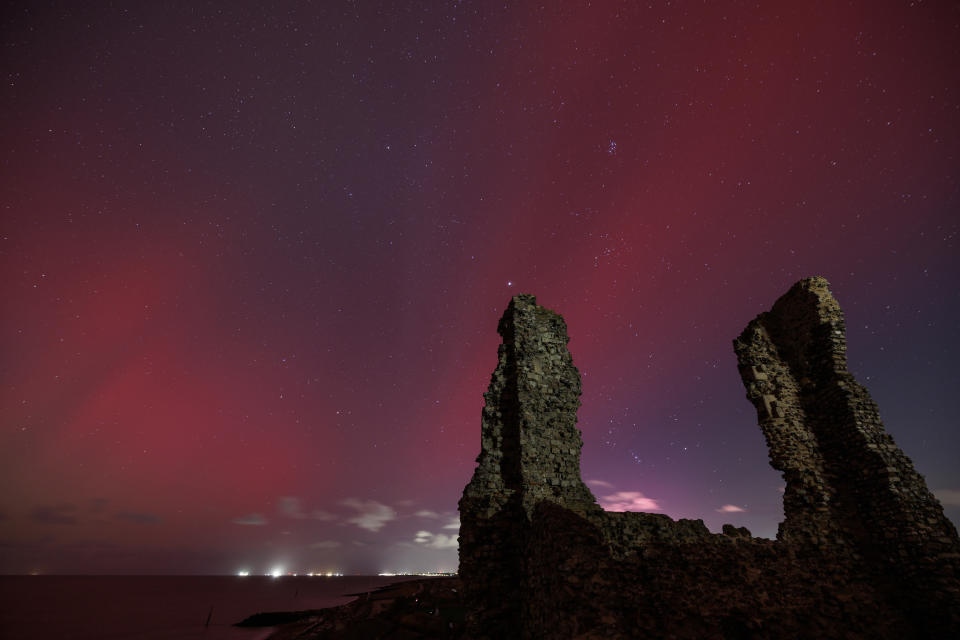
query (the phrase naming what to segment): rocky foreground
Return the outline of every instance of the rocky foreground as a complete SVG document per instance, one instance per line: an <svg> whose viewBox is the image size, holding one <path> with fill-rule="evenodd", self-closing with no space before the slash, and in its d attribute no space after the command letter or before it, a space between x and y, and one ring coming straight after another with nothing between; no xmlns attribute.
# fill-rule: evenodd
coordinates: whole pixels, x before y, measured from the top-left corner
<svg viewBox="0 0 960 640"><path fill-rule="evenodd" d="M359 594L356 600L341 606L318 610L258 613L236 624L245 627L278 627L269 640L343 639L358 640L374 639L395 640L440 639L454 639L463 637L465 614L461 598L461 585L458 577L444 578L428 578L396 583L372 592Z"/></svg>

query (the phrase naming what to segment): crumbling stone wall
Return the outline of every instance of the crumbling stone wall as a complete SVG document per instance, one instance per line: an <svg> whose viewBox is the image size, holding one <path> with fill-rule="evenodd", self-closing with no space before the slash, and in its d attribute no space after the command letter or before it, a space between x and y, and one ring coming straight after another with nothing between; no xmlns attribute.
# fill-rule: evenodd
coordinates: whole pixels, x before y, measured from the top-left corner
<svg viewBox="0 0 960 640"><path fill-rule="evenodd" d="M845 554L737 535L715 535L698 541L652 540L640 544L633 554L617 559L609 552L602 530L567 510L545 501L538 506L529 536L528 569L521 630L512 637L543 638L743 639L802 640L830 638L890 640L949 637L918 630L873 578Z"/></svg>
<svg viewBox="0 0 960 640"><path fill-rule="evenodd" d="M823 277L812 277L797 282L773 307L752 321L734 342L739 370L769 446L772 467L782 471L786 482L784 505L786 518L779 528L778 540L843 546L885 567L890 579L912 587L904 591L919 604L943 599L944 592L956 587L957 532L911 462L884 430L874 401L847 369L844 315Z"/></svg>
<svg viewBox="0 0 960 640"><path fill-rule="evenodd" d="M503 340L498 350L498 364L492 376L482 413L481 449L476 470L461 499L460 568L468 610L468 621L474 629L483 628L495 636L520 627L518 601L522 595L527 528L535 505L545 499L582 514L589 511L602 512L579 474L581 435L576 426L576 413L580 403L581 381L566 345L569 341L564 320L558 314L537 305L533 295L517 295L511 301L497 328Z"/></svg>
<svg viewBox="0 0 960 640"><path fill-rule="evenodd" d="M798 638L813 637L928 638L960 636L960 544L955 530L909 461L883 430L874 403L846 370L843 316L821 277L800 281L767 312L753 321L735 342L740 371L770 448L771 462L786 478L785 517L776 542L752 538L746 529L725 525L722 534L711 534L699 519L675 521L662 514L604 513L579 477L581 438L575 424L581 383L567 348L566 324L558 314L538 306L532 295L514 297L497 327L503 341L482 414L481 450L476 470L461 499L460 564L469 633L476 638L636 637L653 638Z"/></svg>
<svg viewBox="0 0 960 640"><path fill-rule="evenodd" d="M462 502L478 500L486 505L483 515L490 516L516 494L528 518L537 502L547 499L579 512L596 510L596 499L581 480L579 468L582 439L576 424L581 386L579 374L566 347L569 340L565 323L559 314L539 306L532 295L518 295L512 299L498 326L503 341L498 350L498 365L493 374L482 413L481 446L477 469L464 491Z"/></svg>

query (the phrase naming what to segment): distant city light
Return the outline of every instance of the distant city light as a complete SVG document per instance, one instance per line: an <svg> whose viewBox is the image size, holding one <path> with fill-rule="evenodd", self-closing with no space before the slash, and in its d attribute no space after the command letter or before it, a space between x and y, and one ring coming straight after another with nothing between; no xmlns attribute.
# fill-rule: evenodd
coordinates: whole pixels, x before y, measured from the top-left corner
<svg viewBox="0 0 960 640"><path fill-rule="evenodd" d="M458 572L452 571L441 571L443 570L435 572L410 572L406 571L390 572L386 572L378 573L378 576L384 577L403 576L456 576Z"/></svg>
<svg viewBox="0 0 960 640"><path fill-rule="evenodd" d="M346 574L340 571L313 571L306 573L288 572L284 566L280 565L275 565L264 575L269 577L278 578L282 576L329 577L342 577ZM457 575L456 571L446 571L441 569L437 571L414 571L402 570L390 572L384 572L377 574L382 577L407 576L453 576ZM246 577L252 575L248 569L241 569L236 571L236 576L241 577Z"/></svg>

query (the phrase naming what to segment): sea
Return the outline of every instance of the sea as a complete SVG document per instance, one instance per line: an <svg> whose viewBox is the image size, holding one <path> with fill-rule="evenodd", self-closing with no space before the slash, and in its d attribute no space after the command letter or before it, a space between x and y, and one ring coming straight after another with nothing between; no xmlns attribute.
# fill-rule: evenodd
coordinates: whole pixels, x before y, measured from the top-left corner
<svg viewBox="0 0 960 640"><path fill-rule="evenodd" d="M232 625L257 612L315 609L339 605L354 599L348 594L361 593L404 580L414 579L392 576L80 576L0 576L0 639L21 640L69 639L74 640L110 640L131 639L154 640L180 639L225 640L263 640L271 634L271 628L239 628Z"/></svg>

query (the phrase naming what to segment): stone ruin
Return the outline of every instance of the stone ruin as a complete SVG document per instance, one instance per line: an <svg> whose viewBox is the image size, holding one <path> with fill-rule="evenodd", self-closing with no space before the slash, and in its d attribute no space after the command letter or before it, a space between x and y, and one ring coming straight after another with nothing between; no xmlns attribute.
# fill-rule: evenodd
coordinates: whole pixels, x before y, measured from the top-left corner
<svg viewBox="0 0 960 640"><path fill-rule="evenodd" d="M785 477L784 518L775 541L752 537L747 529L725 525L721 534L712 534L700 520L674 520L662 514L604 512L580 477L581 434L576 425L582 383L567 348L565 320L529 295L514 296L498 325L503 340L482 413L481 451L476 469L460 500L460 569L469 636L477 638L960 638L960 545L956 530L907 457L885 432L869 394L847 371L844 318L823 277L799 281L765 313L757 317L734 342L740 373L768 444L772 465Z"/></svg>

